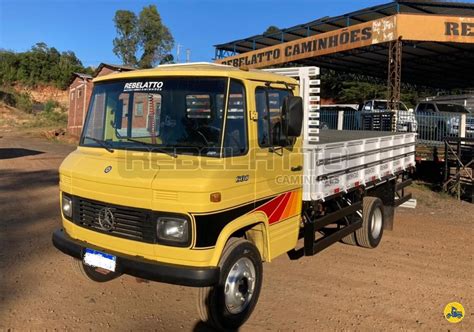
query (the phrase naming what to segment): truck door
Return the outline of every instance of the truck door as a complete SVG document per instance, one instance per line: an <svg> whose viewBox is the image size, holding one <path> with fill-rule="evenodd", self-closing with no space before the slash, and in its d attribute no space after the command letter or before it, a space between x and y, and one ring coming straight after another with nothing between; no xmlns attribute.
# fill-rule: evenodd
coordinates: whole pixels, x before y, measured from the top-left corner
<svg viewBox="0 0 474 332"><path fill-rule="evenodd" d="M267 216L270 232L270 245L272 257L294 248L296 243L301 209L301 180L303 168L303 157L301 151L301 138L293 139L286 138L284 130L285 119L282 109L284 98L294 93L290 89L261 86L255 86L255 108L257 119L253 123L253 132L256 133L254 143L256 175L255 188L256 209L264 212Z"/></svg>

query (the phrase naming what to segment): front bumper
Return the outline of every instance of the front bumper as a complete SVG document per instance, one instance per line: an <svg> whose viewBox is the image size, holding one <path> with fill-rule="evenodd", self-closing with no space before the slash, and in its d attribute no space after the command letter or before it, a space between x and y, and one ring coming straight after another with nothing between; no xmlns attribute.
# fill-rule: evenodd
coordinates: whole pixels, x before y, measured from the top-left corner
<svg viewBox="0 0 474 332"><path fill-rule="evenodd" d="M149 280L192 287L206 287L214 285L218 283L220 270L219 267L192 267L162 263L150 260L137 256L131 256L118 253L89 244L85 242L73 239L62 229L57 229L52 236L52 241L55 247L64 253L78 259L83 259L83 255L85 248L94 249L106 253L111 254L117 257L117 272Z"/></svg>

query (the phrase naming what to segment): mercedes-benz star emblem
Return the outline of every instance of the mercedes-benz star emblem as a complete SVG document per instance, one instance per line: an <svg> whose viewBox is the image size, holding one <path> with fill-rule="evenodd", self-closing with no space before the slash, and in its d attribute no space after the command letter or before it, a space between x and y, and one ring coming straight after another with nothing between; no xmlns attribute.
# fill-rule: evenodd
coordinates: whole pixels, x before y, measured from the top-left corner
<svg viewBox="0 0 474 332"><path fill-rule="evenodd" d="M104 169L104 173L108 173L112 170L112 166L108 166Z"/></svg>
<svg viewBox="0 0 474 332"><path fill-rule="evenodd" d="M106 231L110 231L114 229L115 227L115 219L111 209L109 208L103 208L99 211L98 220L99 224L102 229Z"/></svg>

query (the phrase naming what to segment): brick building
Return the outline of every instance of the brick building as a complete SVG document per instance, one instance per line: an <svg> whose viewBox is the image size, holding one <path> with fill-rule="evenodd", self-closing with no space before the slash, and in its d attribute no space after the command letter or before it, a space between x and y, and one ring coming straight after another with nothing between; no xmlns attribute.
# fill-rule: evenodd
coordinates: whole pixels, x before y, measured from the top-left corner
<svg viewBox="0 0 474 332"><path fill-rule="evenodd" d="M71 79L71 83L69 87L69 99L68 122L68 134L75 136L80 136L85 119L86 114L89 107L90 98L93 86L92 79L96 77L102 76L118 72L135 70L131 67L101 63L97 68L92 76L90 75L79 73L74 73Z"/></svg>

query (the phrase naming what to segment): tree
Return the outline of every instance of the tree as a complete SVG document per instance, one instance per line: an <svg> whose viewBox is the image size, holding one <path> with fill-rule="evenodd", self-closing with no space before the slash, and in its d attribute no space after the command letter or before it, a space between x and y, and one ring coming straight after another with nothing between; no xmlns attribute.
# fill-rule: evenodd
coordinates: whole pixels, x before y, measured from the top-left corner
<svg viewBox="0 0 474 332"><path fill-rule="evenodd" d="M273 25L272 25L268 27L263 34L265 35L269 35L274 34L281 32L281 30L277 27Z"/></svg>
<svg viewBox="0 0 474 332"><path fill-rule="evenodd" d="M163 23L155 5L151 5L147 7L144 7L140 13L138 23L138 28L139 44L143 51L143 53L140 59L139 64L141 68L150 68L159 63L168 56L174 45L174 40L168 28Z"/></svg>
<svg viewBox="0 0 474 332"><path fill-rule="evenodd" d="M118 10L115 15L114 21L118 36L113 41L114 47L113 52L121 58L124 64L132 66L137 66L141 68L150 68L157 64L168 63L173 62L173 57L170 53L174 45L174 40L169 30L163 23L160 15L155 4L142 8L138 18L133 12L124 10ZM141 50L141 55L137 54Z"/></svg>
<svg viewBox="0 0 474 332"><path fill-rule="evenodd" d="M175 57L171 54L166 54L168 55L164 56L160 62L160 64L173 64L175 63L174 58Z"/></svg>
<svg viewBox="0 0 474 332"><path fill-rule="evenodd" d="M118 36L113 41L114 49L113 47L113 52L122 59L123 63L130 66L137 66L137 61L136 54L139 40L138 37L138 20L136 16L133 12L125 10L118 10L115 14L114 21Z"/></svg>
<svg viewBox="0 0 474 332"><path fill-rule="evenodd" d="M81 62L72 51L60 52L54 47L49 47L44 43L37 43L27 52L16 53L11 51L4 50L0 50L0 85L6 85L18 82L30 86L34 86L40 84L53 84L60 88L67 88L72 72L82 72L87 71L83 66Z"/></svg>

